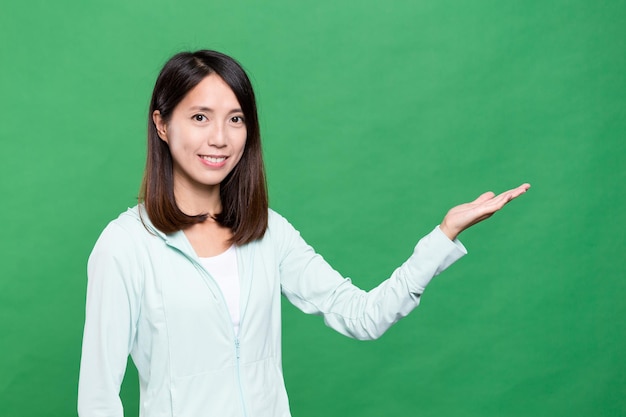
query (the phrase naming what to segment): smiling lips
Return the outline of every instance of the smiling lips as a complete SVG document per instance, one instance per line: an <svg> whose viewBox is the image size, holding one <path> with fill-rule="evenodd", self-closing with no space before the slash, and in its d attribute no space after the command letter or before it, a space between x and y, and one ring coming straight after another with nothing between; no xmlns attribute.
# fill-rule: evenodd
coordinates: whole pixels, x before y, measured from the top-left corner
<svg viewBox="0 0 626 417"><path fill-rule="evenodd" d="M204 155L199 155L200 159L203 163L205 165L211 167L218 168L224 166L227 158L226 156Z"/></svg>

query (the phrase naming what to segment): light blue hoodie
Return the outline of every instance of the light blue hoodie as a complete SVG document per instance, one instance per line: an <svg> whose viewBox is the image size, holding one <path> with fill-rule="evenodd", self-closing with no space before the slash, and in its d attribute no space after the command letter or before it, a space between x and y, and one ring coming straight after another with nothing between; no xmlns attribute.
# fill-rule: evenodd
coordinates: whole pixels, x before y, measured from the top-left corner
<svg viewBox="0 0 626 417"><path fill-rule="evenodd" d="M165 234L155 229L143 211L143 225L136 206L122 214L107 226L97 241L89 260L86 316L79 383L78 410L81 417L123 417L119 391L129 353L140 374L140 417L289 417L290 413L281 366L281 293L305 313L323 315L325 324L343 334L358 339L375 339L416 307L428 282L467 252L459 241L452 242L437 228L418 243L411 257L378 287L368 292L359 289L333 269L301 238L299 233L281 216L270 210L268 228L263 238L252 243L236 247L241 287L241 318L239 334L235 334L227 307L218 285L201 265L184 232Z"/></svg>

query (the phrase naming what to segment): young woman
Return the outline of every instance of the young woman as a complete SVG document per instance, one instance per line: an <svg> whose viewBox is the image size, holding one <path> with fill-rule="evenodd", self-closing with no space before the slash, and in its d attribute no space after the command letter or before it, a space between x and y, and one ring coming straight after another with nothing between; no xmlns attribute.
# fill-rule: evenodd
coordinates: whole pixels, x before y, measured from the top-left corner
<svg viewBox="0 0 626 417"><path fill-rule="evenodd" d="M97 242L89 259L86 316L80 374L78 406L80 417L124 416L119 391L129 353L139 371L141 417L290 416L281 367L281 294L305 313L322 315L326 324L344 335L359 339L375 339L417 306L428 281L466 253L456 236L470 226L488 217L529 188L527 184L501 194L485 193L473 202L453 208L430 234L419 241L411 257L378 287L366 293L331 268L283 217L269 209L254 93L250 81L236 61L221 53L206 50L177 54L166 63L157 80L151 101L148 126L148 152L140 204L124 213L106 227Z"/></svg>

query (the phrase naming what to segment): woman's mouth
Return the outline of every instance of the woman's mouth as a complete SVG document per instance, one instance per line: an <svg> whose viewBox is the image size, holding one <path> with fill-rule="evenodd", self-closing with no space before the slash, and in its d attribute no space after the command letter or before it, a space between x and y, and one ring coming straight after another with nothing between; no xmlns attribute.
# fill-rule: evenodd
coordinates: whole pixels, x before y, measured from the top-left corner
<svg viewBox="0 0 626 417"><path fill-rule="evenodd" d="M202 159L211 163L220 163L226 160L226 157L224 156L218 156L220 157L214 156L200 155L200 156Z"/></svg>
<svg viewBox="0 0 626 417"><path fill-rule="evenodd" d="M212 167L220 167L224 165L227 158L227 156L205 155L198 155L204 165Z"/></svg>

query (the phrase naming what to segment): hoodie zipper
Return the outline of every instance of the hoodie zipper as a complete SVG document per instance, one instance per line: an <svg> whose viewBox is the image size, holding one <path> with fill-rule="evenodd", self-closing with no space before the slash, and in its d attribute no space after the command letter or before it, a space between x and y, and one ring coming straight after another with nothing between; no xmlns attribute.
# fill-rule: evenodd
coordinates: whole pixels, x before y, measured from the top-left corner
<svg viewBox="0 0 626 417"><path fill-rule="evenodd" d="M243 412L244 417L248 416L246 404L241 380L240 363L240 342L237 336L235 339L236 363L236 369L238 386L240 395Z"/></svg>
<svg viewBox="0 0 626 417"><path fill-rule="evenodd" d="M233 325L229 322L234 342L236 375L242 409L243 413L243 417L248 417L246 404L243 387L241 379L240 354L241 345L238 336L235 332ZM198 261L177 247L172 245L166 240L166 244L174 249L191 261L199 272L209 278L218 289L219 296L216 295L213 289L209 288L215 297L220 299L225 312L229 315L227 304L223 294L219 288L219 286L210 274ZM243 322L243 314L240 318L239 330L241 330ZM238 270L240 265L238 260Z"/></svg>

